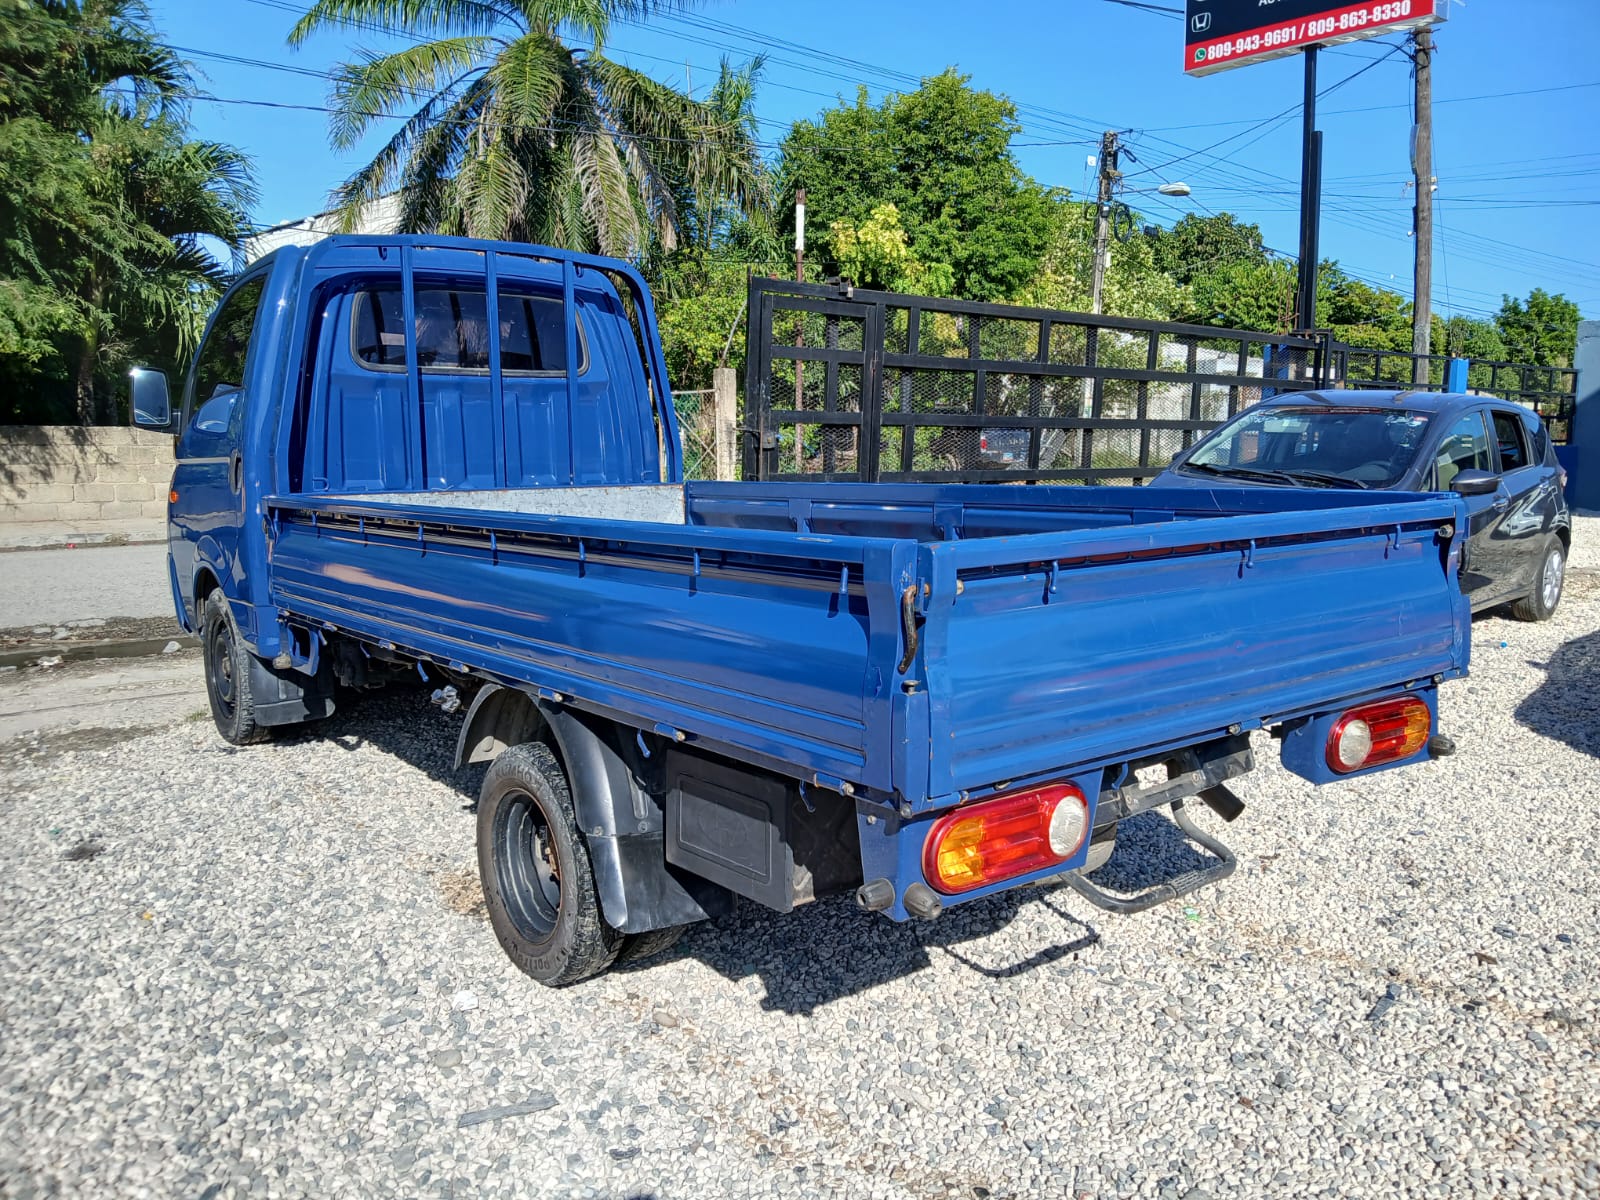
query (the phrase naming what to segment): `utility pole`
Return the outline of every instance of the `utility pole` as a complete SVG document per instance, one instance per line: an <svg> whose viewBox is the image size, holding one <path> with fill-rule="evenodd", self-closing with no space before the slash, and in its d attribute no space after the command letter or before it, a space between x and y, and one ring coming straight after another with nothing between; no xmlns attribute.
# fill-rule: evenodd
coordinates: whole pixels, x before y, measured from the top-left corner
<svg viewBox="0 0 1600 1200"><path fill-rule="evenodd" d="M1431 348L1431 301L1433 234L1433 191L1436 183L1433 172L1431 59L1433 48L1431 30L1424 26L1413 33L1413 55L1415 82L1415 126L1413 132L1413 164L1415 187L1414 230L1415 248L1413 353L1415 357L1413 382L1426 386L1430 380L1428 355Z"/></svg>
<svg viewBox="0 0 1600 1200"><path fill-rule="evenodd" d="M802 186L795 191L795 255L797 283L804 283L805 215L806 191ZM797 411L804 408L803 361L796 357L795 370L796 375L794 407ZM804 450L801 426L795 425L794 461L796 473L803 469ZM804 347L804 310L797 310L796 348Z"/></svg>
<svg viewBox="0 0 1600 1200"><path fill-rule="evenodd" d="M1321 180L1321 134L1316 129L1317 70L1318 46L1313 45L1304 50L1304 80L1301 215L1298 273L1297 325L1301 331L1315 330L1317 290L1320 261L1319 239Z"/></svg>
<svg viewBox="0 0 1600 1200"><path fill-rule="evenodd" d="M1118 167L1119 137L1116 131L1106 131L1102 137L1098 166L1098 188L1092 284L1091 312L1097 315L1102 313L1104 281L1109 262L1110 223L1115 184L1120 178Z"/></svg>

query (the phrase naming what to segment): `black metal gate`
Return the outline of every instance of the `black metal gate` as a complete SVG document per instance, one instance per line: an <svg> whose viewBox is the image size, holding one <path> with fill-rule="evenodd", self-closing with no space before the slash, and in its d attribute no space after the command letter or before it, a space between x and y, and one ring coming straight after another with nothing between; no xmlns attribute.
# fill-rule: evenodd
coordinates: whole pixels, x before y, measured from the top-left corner
<svg viewBox="0 0 1600 1200"><path fill-rule="evenodd" d="M1278 335L926 297L758 278L750 283L743 478L876 481L1141 481L1155 475L1195 437L1270 393L1326 386L1331 358L1328 338Z"/></svg>

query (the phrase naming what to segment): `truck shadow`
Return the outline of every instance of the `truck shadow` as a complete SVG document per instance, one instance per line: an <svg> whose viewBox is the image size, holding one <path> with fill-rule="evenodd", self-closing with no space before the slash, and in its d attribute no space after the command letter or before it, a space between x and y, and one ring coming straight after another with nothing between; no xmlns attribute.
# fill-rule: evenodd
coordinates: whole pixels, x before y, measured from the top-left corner
<svg viewBox="0 0 1600 1200"><path fill-rule="evenodd" d="M1101 944L1097 926L1076 914L1092 907L1062 884L1047 884L1003 893L950 908L935 921L898 924L859 912L850 896L832 896L781 915L742 900L732 915L691 928L674 952L615 970L644 971L673 958L694 957L733 982L760 979L762 1009L806 1016L820 1007L927 970L940 954L978 975L999 981L1042 971L1065 974L1082 968L1074 964ZM1131 893L1178 873L1210 864L1163 815L1148 812L1123 824L1113 859L1091 877L1100 887ZM1021 916L1027 924L1012 937L997 938Z"/></svg>
<svg viewBox="0 0 1600 1200"><path fill-rule="evenodd" d="M1600 632L1563 643L1546 663L1529 663L1545 671L1545 680L1516 708L1515 715L1518 722L1537 733L1561 742L1581 752L1600 758L1600 711L1595 708L1593 691L1600 682Z"/></svg>
<svg viewBox="0 0 1600 1200"><path fill-rule="evenodd" d="M675 958L694 957L734 983L759 980L762 1009L798 1015L927 970L940 954L977 975L1000 981L1042 971L1063 974L1078 969L1073 962L1100 944L1097 927L1077 914L1096 910L1062 884L1021 888L949 908L936 921L899 924L858 911L850 895L830 896L782 915L741 899L732 914L692 927L675 949L646 960L613 968L620 973L647 971ZM463 811L472 811L484 768L454 770L453 762L460 717L446 717L429 704L427 688L403 688L342 700L333 718L282 739L315 738L352 751L366 744L396 757L459 796ZM1116 854L1091 878L1103 887L1120 892L1139 891L1162 878L1206 864L1173 823L1158 813L1148 813L1121 823ZM998 938L1021 917L1024 926L1005 938Z"/></svg>
<svg viewBox="0 0 1600 1200"><path fill-rule="evenodd" d="M1095 928L1065 910L1060 890L1031 888L1001 894L951 909L935 921L900 924L859 912L850 896L830 896L782 915L741 900L732 914L691 928L674 952L614 969L622 972L647 971L674 958L696 958L733 983L759 980L761 1009L805 1016L826 1005L908 977L932 967L935 954L942 954L976 973L994 979L1008 979L1063 963L1096 946L1101 939ZM1031 907L1049 910L1051 944L1034 947L1019 957L987 941ZM1037 944L1037 933L1025 939Z"/></svg>

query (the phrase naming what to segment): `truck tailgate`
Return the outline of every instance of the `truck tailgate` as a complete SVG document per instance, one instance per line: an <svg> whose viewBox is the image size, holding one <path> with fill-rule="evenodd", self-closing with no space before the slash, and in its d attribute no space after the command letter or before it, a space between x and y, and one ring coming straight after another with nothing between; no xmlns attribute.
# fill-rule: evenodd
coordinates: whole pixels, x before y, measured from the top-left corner
<svg viewBox="0 0 1600 1200"><path fill-rule="evenodd" d="M1255 514L1118 529L925 544L919 551L919 580L926 585L918 669L926 674L924 712L908 714L908 732L925 719L929 735L927 794L935 797L1074 764L1178 744L1237 723L1247 728L1417 680L1463 673L1469 654L1469 610L1456 585L1453 534L1462 527L1459 500L1421 497L1351 509Z"/></svg>

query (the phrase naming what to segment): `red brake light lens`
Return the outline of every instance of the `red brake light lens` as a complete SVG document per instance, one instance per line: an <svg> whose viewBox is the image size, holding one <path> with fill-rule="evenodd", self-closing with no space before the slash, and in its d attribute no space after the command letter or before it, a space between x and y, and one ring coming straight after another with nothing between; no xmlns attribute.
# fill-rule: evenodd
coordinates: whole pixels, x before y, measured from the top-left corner
<svg viewBox="0 0 1600 1200"><path fill-rule="evenodd" d="M1332 728L1326 748L1326 762L1334 772L1346 774L1411 757L1425 745L1431 732L1432 718L1427 705L1419 698L1407 696L1368 704L1345 712Z"/></svg>
<svg viewBox="0 0 1600 1200"><path fill-rule="evenodd" d="M931 886L946 894L956 894L1060 864L1076 853L1089 833L1088 805L1082 792L1071 784L1054 784L960 808L937 821L924 844L924 873Z"/></svg>

